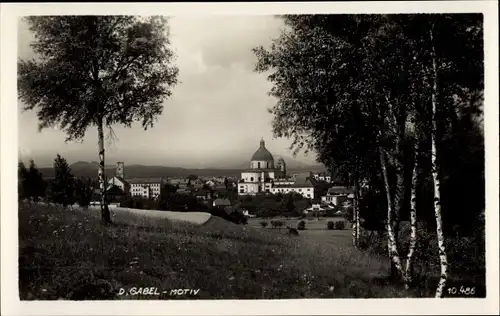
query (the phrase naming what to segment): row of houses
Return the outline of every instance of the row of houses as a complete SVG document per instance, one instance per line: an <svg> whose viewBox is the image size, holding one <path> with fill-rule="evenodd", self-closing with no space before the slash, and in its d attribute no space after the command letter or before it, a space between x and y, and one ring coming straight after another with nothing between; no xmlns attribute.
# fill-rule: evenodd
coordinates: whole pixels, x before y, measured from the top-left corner
<svg viewBox="0 0 500 316"><path fill-rule="evenodd" d="M120 191L124 194L129 194L134 197L151 198L158 198L162 193L162 189L167 183L177 188L177 193L184 194L190 194L194 192L196 197L203 200L211 199L213 195L217 196L226 191L228 186L236 187L236 183L233 181L224 177L212 177L207 179L201 178L167 178L163 177L145 178L125 178L124 162L117 162L115 175L108 180L108 185L107 190L111 192L114 191Z"/></svg>
<svg viewBox="0 0 500 316"><path fill-rule="evenodd" d="M224 177L217 177L192 179L182 178L166 178L162 177L150 178L125 178L124 167L124 162L118 162L115 175L109 180L107 189L110 193L114 190L119 191L124 194L129 194L134 197L151 198L158 198L162 193L162 189L167 183L177 187L177 193L193 194L198 199L202 201L213 201L214 206L230 206L230 201L222 198L227 190L227 186L234 187L238 185L235 182ZM322 208L313 205L335 206L345 206L351 204L354 197L352 188L341 186L333 186L329 188L326 193L318 192L317 187L322 182L329 182L324 180L316 174L309 173L307 174L297 174L289 178L279 179L273 179L268 186L264 183L265 192L272 194L283 194L296 193L314 201L311 212Z"/></svg>

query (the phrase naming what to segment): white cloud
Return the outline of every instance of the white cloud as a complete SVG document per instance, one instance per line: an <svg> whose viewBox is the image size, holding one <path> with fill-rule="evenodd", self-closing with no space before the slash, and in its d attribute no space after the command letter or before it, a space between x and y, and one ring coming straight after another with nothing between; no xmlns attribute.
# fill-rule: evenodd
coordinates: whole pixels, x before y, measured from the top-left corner
<svg viewBox="0 0 500 316"><path fill-rule="evenodd" d="M129 129L119 126L113 127L120 140L108 149L107 156L109 160L125 160L129 163L154 163L166 165L193 164L203 160L237 157L241 153L253 152L261 137L265 137L268 147L276 154L289 154L284 150L291 142L283 139L272 140L271 117L267 110L276 101L267 95L271 86L264 75L253 72L254 58L251 49L259 45L268 45L271 38L278 36L282 25L281 21L272 16L208 16L204 17L172 17L170 21L172 46L176 52L180 83L174 88L172 97L165 102L163 113L153 129L145 131L137 125ZM57 152L66 153L69 160L88 160L97 158L96 131L90 128L83 143L65 144L63 131L45 130L41 133L37 133L37 120L34 112L19 114L20 146L36 155L53 155ZM29 43L32 37L25 25L20 25L19 38L19 56L25 58L30 55Z"/></svg>

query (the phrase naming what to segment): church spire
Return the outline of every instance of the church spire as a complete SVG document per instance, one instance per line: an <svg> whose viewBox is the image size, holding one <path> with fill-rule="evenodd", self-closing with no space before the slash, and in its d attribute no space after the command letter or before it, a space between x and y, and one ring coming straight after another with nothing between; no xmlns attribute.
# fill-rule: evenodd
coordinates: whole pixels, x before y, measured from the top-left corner
<svg viewBox="0 0 500 316"><path fill-rule="evenodd" d="M263 148L265 147L265 142L262 136L260 142L260 147Z"/></svg>

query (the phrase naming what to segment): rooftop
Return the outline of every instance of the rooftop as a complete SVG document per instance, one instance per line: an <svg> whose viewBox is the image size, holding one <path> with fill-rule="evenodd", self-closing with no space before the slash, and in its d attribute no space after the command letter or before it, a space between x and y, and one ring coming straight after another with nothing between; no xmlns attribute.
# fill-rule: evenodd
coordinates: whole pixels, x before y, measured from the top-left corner
<svg viewBox="0 0 500 316"><path fill-rule="evenodd" d="M230 206L231 204L231 202L227 199L218 199L214 200L214 205L217 206Z"/></svg>
<svg viewBox="0 0 500 316"><path fill-rule="evenodd" d="M334 186L330 188L329 188L327 192L327 194L332 195L346 194L350 194L354 192L353 188L352 187L338 186Z"/></svg>
<svg viewBox="0 0 500 316"><path fill-rule="evenodd" d="M300 177L298 176L293 184L278 184L274 185L274 187L279 188L302 188L306 187L307 188L314 187L314 185L312 181L307 177Z"/></svg>
<svg viewBox="0 0 500 316"><path fill-rule="evenodd" d="M262 139L260 142L260 146L256 152L253 155L251 159L253 161L274 161L274 159L271 153L266 149L265 145L265 141Z"/></svg>
<svg viewBox="0 0 500 316"><path fill-rule="evenodd" d="M163 178L132 178L128 179L125 179L128 183L133 184L152 184L163 183L165 182Z"/></svg>

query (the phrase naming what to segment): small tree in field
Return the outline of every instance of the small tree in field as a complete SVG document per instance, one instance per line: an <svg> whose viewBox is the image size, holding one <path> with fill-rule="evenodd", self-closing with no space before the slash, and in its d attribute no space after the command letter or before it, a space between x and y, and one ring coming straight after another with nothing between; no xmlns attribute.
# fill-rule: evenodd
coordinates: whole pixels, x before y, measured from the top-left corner
<svg viewBox="0 0 500 316"><path fill-rule="evenodd" d="M19 201L20 201L27 197L27 191L26 193L27 183L28 171L22 161L18 161L18 197Z"/></svg>
<svg viewBox="0 0 500 316"><path fill-rule="evenodd" d="M51 183L51 191L51 202L65 206L72 204L74 201L75 181L73 175L69 166L65 158L62 157L58 154L54 161L54 170L55 176Z"/></svg>
<svg viewBox="0 0 500 316"><path fill-rule="evenodd" d="M152 127L157 117L162 113L163 103L171 94L171 87L177 83L178 68L171 65L173 53L169 47L169 31L167 22L164 17L106 16L29 16L26 20L35 37L32 47L38 59L21 60L18 65L18 87L20 100L26 104L25 110L36 109L40 129L57 125L68 134L67 141L82 139L89 128L95 129L98 141L99 168L98 175L101 193L101 213L104 224L111 223L105 188L104 169L105 164L104 129L116 124L121 124L131 128L132 123L139 121L144 129Z"/></svg>
<svg viewBox="0 0 500 316"><path fill-rule="evenodd" d="M39 198L45 196L46 184L44 180L42 174L37 168L33 159L30 162L30 166L26 174L25 185L23 189L27 197L31 200L35 201L35 202L39 201Z"/></svg>
<svg viewBox="0 0 500 316"><path fill-rule="evenodd" d="M75 199L79 206L84 207L88 207L90 204L93 192L95 186L94 184L90 178L86 179L77 178L75 181Z"/></svg>

